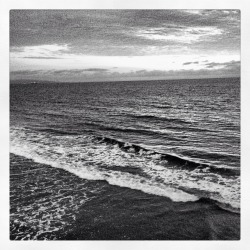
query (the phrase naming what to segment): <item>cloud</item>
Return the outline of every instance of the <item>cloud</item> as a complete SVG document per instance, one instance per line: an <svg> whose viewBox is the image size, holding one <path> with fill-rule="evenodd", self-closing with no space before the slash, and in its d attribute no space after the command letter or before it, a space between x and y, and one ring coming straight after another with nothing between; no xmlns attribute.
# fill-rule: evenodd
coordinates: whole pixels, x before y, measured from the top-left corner
<svg viewBox="0 0 250 250"><path fill-rule="evenodd" d="M84 69L84 71L87 71L92 72L90 71L97 72L105 72L109 70L102 68L87 68L89 69Z"/></svg>
<svg viewBox="0 0 250 250"><path fill-rule="evenodd" d="M19 70L17 71L13 71L11 72L11 76L29 76L40 75L45 73L45 71L41 70Z"/></svg>
<svg viewBox="0 0 250 250"><path fill-rule="evenodd" d="M182 74L200 76L210 74L221 75L231 73L239 76L240 66L238 60L240 53L240 12L236 10L143 10L10 10L10 66L12 77L33 77L63 80L76 81L102 79L111 79L147 77L185 77Z"/></svg>
<svg viewBox="0 0 250 250"><path fill-rule="evenodd" d="M61 57L47 57L49 56L45 57L33 56L26 56L21 58L34 59L64 59Z"/></svg>
<svg viewBox="0 0 250 250"><path fill-rule="evenodd" d="M240 61L236 61L232 60L233 61L220 63L214 62L204 64L207 66L205 67L211 69L215 68L219 68L218 67L220 68L235 69L240 67Z"/></svg>
<svg viewBox="0 0 250 250"><path fill-rule="evenodd" d="M109 71L107 70L109 69L99 68L89 68L85 69L77 69L65 70L61 70L49 71L52 72L54 74L61 74L65 75L74 74L80 74L88 72L93 73L91 72L97 73L101 73Z"/></svg>
<svg viewBox="0 0 250 250"><path fill-rule="evenodd" d="M181 44L189 44L189 50L210 50L215 51L223 48L227 50L235 50L239 49L240 33L240 15L238 11L212 10L210 11L202 10L107 10L12 10L10 13L10 43L11 47L51 45L52 44L66 44L70 45L70 52L92 55L137 55L157 53L160 54L164 53L169 55L169 51L176 48Z"/></svg>
<svg viewBox="0 0 250 250"><path fill-rule="evenodd" d="M177 27L173 26L172 29L172 33L170 28L169 27L155 28L157 29L140 30L136 31L136 35L139 36L149 39L155 40L166 41L170 41L178 43L188 44L192 43L196 43L202 40L209 39L216 39L217 36L222 34L223 30L216 27L183 27Z"/></svg>
<svg viewBox="0 0 250 250"><path fill-rule="evenodd" d="M17 57L21 58L46 59L56 59L63 58L63 57L69 50L69 46L66 44L51 44L49 45L30 46L12 47L10 49L10 55L12 58Z"/></svg>
<svg viewBox="0 0 250 250"><path fill-rule="evenodd" d="M182 64L184 65L197 64L199 64L199 62L197 61L193 62L186 62Z"/></svg>

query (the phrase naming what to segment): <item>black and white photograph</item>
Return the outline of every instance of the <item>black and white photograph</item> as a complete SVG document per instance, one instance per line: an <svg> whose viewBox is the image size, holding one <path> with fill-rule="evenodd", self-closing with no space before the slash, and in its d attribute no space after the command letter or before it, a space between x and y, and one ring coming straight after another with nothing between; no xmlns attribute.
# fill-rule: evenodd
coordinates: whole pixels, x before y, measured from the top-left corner
<svg viewBox="0 0 250 250"><path fill-rule="evenodd" d="M241 9L219 9L11 9L9 13L9 75L10 79L9 94L9 138L10 142L9 155L9 241L57 241L144 240L181 241L185 240L232 241L241 239L241 97Z"/></svg>

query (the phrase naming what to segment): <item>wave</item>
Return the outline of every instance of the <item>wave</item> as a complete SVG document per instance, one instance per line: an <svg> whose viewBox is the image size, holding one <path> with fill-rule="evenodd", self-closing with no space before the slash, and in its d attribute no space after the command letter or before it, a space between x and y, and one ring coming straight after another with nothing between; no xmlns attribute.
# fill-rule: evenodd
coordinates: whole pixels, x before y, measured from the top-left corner
<svg viewBox="0 0 250 250"><path fill-rule="evenodd" d="M159 105L155 104L157 105L154 104L149 105L154 108L161 109L171 109L172 107L173 106L169 104L167 105Z"/></svg>
<svg viewBox="0 0 250 250"><path fill-rule="evenodd" d="M31 159L35 162L42 164L48 165L52 167L59 168L63 169L81 178L89 180L105 181L112 185L123 187L127 187L128 188L142 191L146 193L165 197L169 198L173 201L178 202L197 201L199 199L196 196L174 188L163 186L153 186L152 183L144 181L143 184L140 179L134 178L130 178L133 176L127 175L120 175L118 179L117 173L111 174L102 174L95 171L84 169L84 171L81 169L71 168L62 164L57 164L59 163L53 161L47 160L41 157L28 154L24 152L18 152L14 150L12 153L26 158Z"/></svg>
<svg viewBox="0 0 250 250"><path fill-rule="evenodd" d="M164 130L146 129L138 128L140 129L129 127L108 126L99 123L89 122L81 122L76 124L80 126L84 125L91 126L97 128L101 130L112 131L116 131L120 132L141 134L154 136L157 134L168 137L170 136L170 133L169 133L164 132ZM182 132L186 131L191 132L202 132L207 131L205 132L209 132L213 131L207 128L202 128L191 126L190 126L192 123L187 121L181 120L177 121L177 119L170 119L158 117L157 119L164 121L168 120L173 122L178 121L173 124L175 125L167 124L169 125L165 124L164 125L165 130L169 130L168 132L174 132L178 131ZM153 116L149 115L145 115L144 117L148 119ZM176 137L172 138L176 141L182 141ZM188 124L187 125L189 126L183 126L184 125ZM133 116L138 118L138 117L133 115Z"/></svg>
<svg viewBox="0 0 250 250"><path fill-rule="evenodd" d="M229 203L234 207L239 207L239 176L234 174L235 169L225 169L210 165L197 162L174 155L161 153L145 148L140 145L133 144L112 138L103 136L77 135L65 135L59 128L54 135L62 135L60 136L54 136L49 133L20 129L11 129L11 152L18 155L31 159L37 162L66 170L84 179L106 181L110 184L138 190L155 195L167 197L174 201L182 202L195 201L202 197L209 198L225 204Z"/></svg>
<svg viewBox="0 0 250 250"><path fill-rule="evenodd" d="M171 154L160 153L143 147L138 145L132 144L115 139L108 137L95 137L94 141L95 140L109 144L116 145L118 145L121 150L128 152L133 152L139 154L155 155L159 156L159 159L162 160L166 161L173 164L173 165L177 165L181 167L187 168L191 170L198 168L201 169L208 169L212 172L221 174L226 175L233 175L238 174L239 170L238 169L226 168L220 168L216 166L211 165L193 161L193 160L181 158L180 156L171 155Z"/></svg>
<svg viewBox="0 0 250 250"><path fill-rule="evenodd" d="M173 131L179 131L183 132L185 130L193 132L194 131L205 131L205 129L194 128L189 126L184 127L170 126L165 126L165 130L150 129L134 128L130 127L110 126L96 123L92 122L81 122L76 124L79 126L87 126L92 127L95 129L91 131L95 133L96 129L97 129L101 131L109 131L122 132L142 135L157 136L161 136L167 139L168 139L176 141L182 141L182 139L178 138L174 135ZM84 131L86 131L86 128L84 128Z"/></svg>
<svg viewBox="0 0 250 250"><path fill-rule="evenodd" d="M127 128L118 127L108 126L100 124L89 122L85 122L83 123L78 123L78 125L86 125L96 127L101 130L112 131L123 132L141 134L151 135L155 135L155 132L150 130L143 129Z"/></svg>
<svg viewBox="0 0 250 250"><path fill-rule="evenodd" d="M58 129L47 128L45 129L37 129L41 132L43 132L50 133L56 135L79 135L79 132L71 132Z"/></svg>
<svg viewBox="0 0 250 250"><path fill-rule="evenodd" d="M177 123L192 124L193 123L182 119L162 117L161 116L149 115L134 114L130 114L129 116L133 118L146 119L153 119L159 121L164 121L168 122ZM128 114L126 115L128 116Z"/></svg>
<svg viewBox="0 0 250 250"><path fill-rule="evenodd" d="M87 180L104 181L111 185L128 188L134 190L138 190L148 194L151 194L168 198L175 202L193 202L209 204L214 205L221 209L234 213L240 213L240 209L231 205L227 203L223 203L208 197L200 197L186 192L182 190L169 187L168 188L159 186L157 187L151 185L153 184L143 182L143 184L140 180L125 178L121 179L121 178L117 179L115 175L115 178L111 178L106 175L102 176L95 176L88 173L69 168L65 168L65 166L61 166L54 162L49 161L45 160L40 157L32 157L29 155L15 152L14 155L18 155L24 157L33 161L37 163L48 165L56 168L60 168L75 175L79 177Z"/></svg>

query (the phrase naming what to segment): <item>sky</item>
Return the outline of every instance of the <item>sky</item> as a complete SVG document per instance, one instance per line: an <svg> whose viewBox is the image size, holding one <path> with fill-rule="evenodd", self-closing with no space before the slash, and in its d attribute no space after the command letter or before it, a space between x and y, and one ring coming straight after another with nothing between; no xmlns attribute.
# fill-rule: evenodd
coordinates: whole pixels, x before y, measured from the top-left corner
<svg viewBox="0 0 250 250"><path fill-rule="evenodd" d="M133 80L202 78L213 77L240 77L240 14L239 10L10 10L10 80L64 81L71 82Z"/></svg>

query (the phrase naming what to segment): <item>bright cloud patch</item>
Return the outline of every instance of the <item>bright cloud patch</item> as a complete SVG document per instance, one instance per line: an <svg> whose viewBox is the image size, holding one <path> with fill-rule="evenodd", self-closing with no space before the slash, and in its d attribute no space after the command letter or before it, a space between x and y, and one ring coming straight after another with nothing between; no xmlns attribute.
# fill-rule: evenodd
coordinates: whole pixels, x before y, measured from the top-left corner
<svg viewBox="0 0 250 250"><path fill-rule="evenodd" d="M53 58L62 56L66 51L69 51L69 46L66 44L62 45L54 44L51 44L47 45L33 46L13 47L11 50L11 56L12 58L16 57L31 58Z"/></svg>
<svg viewBox="0 0 250 250"><path fill-rule="evenodd" d="M223 32L222 30L215 27L198 27L184 28L180 27L176 28L172 27L172 30L168 28L160 28L154 29L140 30L136 31L136 35L147 39L167 41L182 43L188 43L197 42L207 38L212 40L213 36L221 35Z"/></svg>

